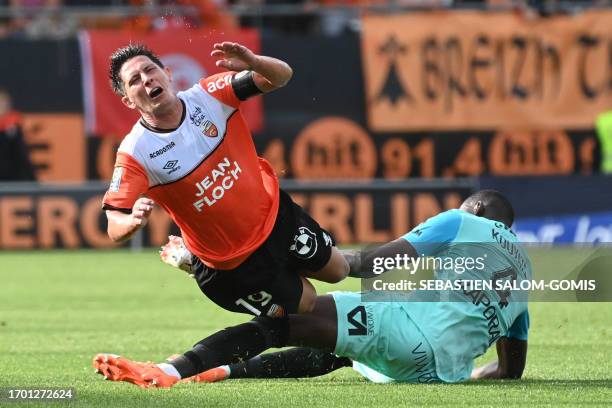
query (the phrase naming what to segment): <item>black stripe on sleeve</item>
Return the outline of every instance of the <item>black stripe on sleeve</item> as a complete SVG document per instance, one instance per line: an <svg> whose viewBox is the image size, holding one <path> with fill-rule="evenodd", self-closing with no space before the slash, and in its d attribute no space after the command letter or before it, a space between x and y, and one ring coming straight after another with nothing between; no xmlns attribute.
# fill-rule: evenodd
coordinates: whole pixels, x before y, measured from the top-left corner
<svg viewBox="0 0 612 408"><path fill-rule="evenodd" d="M118 211L125 214L130 214L132 213L132 209L121 208L115 207L105 203L103 203L102 210L105 210Z"/></svg>

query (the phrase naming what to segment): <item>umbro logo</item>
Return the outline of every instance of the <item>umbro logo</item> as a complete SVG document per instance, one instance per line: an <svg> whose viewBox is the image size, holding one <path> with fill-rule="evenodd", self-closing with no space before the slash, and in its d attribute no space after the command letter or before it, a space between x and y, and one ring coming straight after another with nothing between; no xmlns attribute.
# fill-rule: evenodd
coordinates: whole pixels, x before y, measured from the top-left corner
<svg viewBox="0 0 612 408"><path fill-rule="evenodd" d="M163 169L169 170L174 169L177 164L178 164L178 160L170 160L172 161L168 161L164 166Z"/></svg>
<svg viewBox="0 0 612 408"><path fill-rule="evenodd" d="M163 167L164 170L170 170L166 173L168 174L171 174L181 168L182 167L178 165L178 160L173 160L166 162L166 163Z"/></svg>

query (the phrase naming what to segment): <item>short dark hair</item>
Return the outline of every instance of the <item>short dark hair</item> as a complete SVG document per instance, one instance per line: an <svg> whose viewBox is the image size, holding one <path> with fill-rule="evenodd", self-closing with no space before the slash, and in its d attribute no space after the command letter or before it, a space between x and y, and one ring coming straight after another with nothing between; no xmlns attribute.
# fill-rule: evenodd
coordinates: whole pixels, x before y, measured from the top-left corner
<svg viewBox="0 0 612 408"><path fill-rule="evenodd" d="M111 86L114 92L124 97L125 93L122 80L120 76L120 71L124 63L130 59L141 55L147 57L162 69L165 68L159 57L144 45L142 44L130 44L118 49L110 56L110 60L109 77L111 82Z"/></svg>
<svg viewBox="0 0 612 408"><path fill-rule="evenodd" d="M486 210L492 215L494 215L493 219L500 221L507 225L509 227L513 224L515 213L512 205L510 202L503 194L496 190L488 189L480 190L473 194L465 200L466 204L473 206L479 201L482 202Z"/></svg>

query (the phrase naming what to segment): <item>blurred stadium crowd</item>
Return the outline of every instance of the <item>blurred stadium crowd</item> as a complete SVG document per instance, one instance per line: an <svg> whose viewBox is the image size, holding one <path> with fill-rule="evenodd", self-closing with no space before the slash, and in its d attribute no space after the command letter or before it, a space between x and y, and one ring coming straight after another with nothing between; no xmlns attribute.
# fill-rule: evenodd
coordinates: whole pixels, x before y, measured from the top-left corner
<svg viewBox="0 0 612 408"><path fill-rule="evenodd" d="M385 242L440 211L455 207L477 188L495 188L510 196L518 215L518 229L526 240L545 242L612 242L612 192L609 188L612 169L612 0L134 0L0 0L0 181L32 182L0 184L0 248L111 247L99 201L113 174L115 150L137 118L108 88L108 56L118 47L130 42L144 42L156 51L175 76L178 91L219 70L209 56L213 43L228 40L244 43L260 54L280 57L294 67L294 76L286 90L245 103L243 113L253 132L257 152L271 163L283 184L312 216L333 233L339 243ZM173 226L161 211L142 240L144 245L161 245ZM308 189L299 183L315 181Z"/></svg>
<svg viewBox="0 0 612 408"><path fill-rule="evenodd" d="M78 29L133 29L145 31L152 31L176 28L202 28L233 29L239 27L256 27L265 32L304 33L319 32L326 35L337 35L348 30L359 31L359 16L364 12L396 12L401 10L457 8L470 8L504 10L512 10L531 18L566 13L574 13L590 7L604 7L612 4L611 0L574 0L570 1L554 0L0 0L0 38L66 38L76 33Z"/></svg>

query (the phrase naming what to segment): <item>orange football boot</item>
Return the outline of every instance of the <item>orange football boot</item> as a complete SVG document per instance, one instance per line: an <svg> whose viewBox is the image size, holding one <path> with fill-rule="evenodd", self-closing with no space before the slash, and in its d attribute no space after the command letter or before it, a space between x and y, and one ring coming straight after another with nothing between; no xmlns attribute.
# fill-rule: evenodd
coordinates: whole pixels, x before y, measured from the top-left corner
<svg viewBox="0 0 612 408"><path fill-rule="evenodd" d="M229 376L229 373L222 367L217 367L208 370L189 378L193 382L213 383L226 380Z"/></svg>
<svg viewBox="0 0 612 408"><path fill-rule="evenodd" d="M171 387L177 383L179 379L165 373L151 361L146 363L133 361L113 354L97 354L93 360L93 365L97 373L103 375L107 380L116 381L123 381L131 383L143 388L157 387L160 388L167 388Z"/></svg>
<svg viewBox="0 0 612 408"><path fill-rule="evenodd" d="M194 382L198 383L201 382L206 383L210 383L217 382L225 380L229 377L229 373L222 367L216 367L190 377L181 380L181 382L188 383ZM181 355L175 354L166 359L168 362L175 359Z"/></svg>

